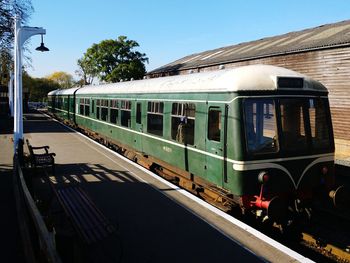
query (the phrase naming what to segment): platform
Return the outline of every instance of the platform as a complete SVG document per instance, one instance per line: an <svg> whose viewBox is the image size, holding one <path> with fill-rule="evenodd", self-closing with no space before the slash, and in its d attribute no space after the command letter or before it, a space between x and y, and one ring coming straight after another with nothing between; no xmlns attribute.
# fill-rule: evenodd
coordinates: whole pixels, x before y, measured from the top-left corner
<svg viewBox="0 0 350 263"><path fill-rule="evenodd" d="M24 262L23 250L18 225L15 201L13 190L13 153L12 132L13 122L8 118L4 116L0 116L0 206L1 210L0 223L0 262Z"/></svg>
<svg viewBox="0 0 350 263"><path fill-rule="evenodd" d="M261 240L210 209L184 194L182 189L171 187L125 159L117 156L111 151L51 119L41 114L25 115L25 136L34 146L49 145L51 151L56 153L56 180L61 183L74 183L78 181L112 223L117 226L120 240L113 249L122 251L122 262L224 262L228 261L245 262L259 262L263 261L280 262L296 262L295 258Z"/></svg>

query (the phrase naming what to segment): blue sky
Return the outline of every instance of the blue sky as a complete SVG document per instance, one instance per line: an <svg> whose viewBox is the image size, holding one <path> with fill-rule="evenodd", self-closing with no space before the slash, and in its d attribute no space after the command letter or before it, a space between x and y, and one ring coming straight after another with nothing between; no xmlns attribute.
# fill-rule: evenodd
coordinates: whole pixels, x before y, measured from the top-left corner
<svg viewBox="0 0 350 263"><path fill-rule="evenodd" d="M214 1L192 0L98 0L62 0L58 1L32 0L34 11L28 25L42 27L48 30L43 42L51 51L42 53L34 50L40 43L40 36L31 37L29 48L32 52L28 54L32 59L32 68L28 68L29 74L35 77L44 77L56 71L65 71L77 78L73 72L77 69L76 62L91 45L106 39L115 39L120 35L124 35L140 44L138 51L145 53L149 59L149 63L146 67L148 71L171 62L187 55L207 50L308 28L350 19L350 0L344 0L292 0L218 0Z"/></svg>

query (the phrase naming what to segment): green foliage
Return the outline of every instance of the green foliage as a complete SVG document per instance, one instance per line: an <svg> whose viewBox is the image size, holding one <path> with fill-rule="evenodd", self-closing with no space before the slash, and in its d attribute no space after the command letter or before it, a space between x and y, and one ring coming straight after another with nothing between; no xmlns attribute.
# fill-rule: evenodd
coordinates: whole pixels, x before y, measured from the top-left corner
<svg viewBox="0 0 350 263"><path fill-rule="evenodd" d="M86 83L90 83L88 78L93 79L96 75L101 81L112 82L117 82L123 80L138 79L142 79L146 72L145 67L145 62L148 63L148 59L145 54L133 50L140 45L135 40L128 40L126 36L120 36L115 40L105 40L97 44L93 44L86 52L82 58L78 60L78 65L80 69L81 75Z"/></svg>
<svg viewBox="0 0 350 263"><path fill-rule="evenodd" d="M46 78L33 78L30 76L24 71L23 74L23 90L28 89L29 91L29 101L38 102L46 101L47 99L47 93L53 90L59 89L60 85L56 82L53 81Z"/></svg>
<svg viewBox="0 0 350 263"><path fill-rule="evenodd" d="M86 85L88 85L92 83L94 78L98 75L98 72L96 72L94 66L93 68L93 63L91 63L91 59L87 56L83 55L85 56L79 59L78 59L77 63L79 68L75 73L81 77L81 80L77 83L81 86Z"/></svg>

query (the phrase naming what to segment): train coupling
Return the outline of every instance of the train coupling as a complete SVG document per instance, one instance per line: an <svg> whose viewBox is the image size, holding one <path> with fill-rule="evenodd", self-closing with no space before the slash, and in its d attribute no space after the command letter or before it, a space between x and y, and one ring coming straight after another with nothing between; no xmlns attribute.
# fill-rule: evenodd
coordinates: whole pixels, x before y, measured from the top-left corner
<svg viewBox="0 0 350 263"><path fill-rule="evenodd" d="M261 184L260 192L259 196L254 196L255 200L250 203L251 207L259 208L265 211L267 216L271 221L279 223L285 221L287 217L288 209L285 201L282 197L276 196L270 197L267 193L267 184L269 180L269 176L267 172L262 172L258 175L258 179Z"/></svg>
<svg viewBox="0 0 350 263"><path fill-rule="evenodd" d="M334 190L332 190L329 192L329 196L332 200L333 204L336 208L341 209L350 210L350 188L343 185L342 185L340 186Z"/></svg>

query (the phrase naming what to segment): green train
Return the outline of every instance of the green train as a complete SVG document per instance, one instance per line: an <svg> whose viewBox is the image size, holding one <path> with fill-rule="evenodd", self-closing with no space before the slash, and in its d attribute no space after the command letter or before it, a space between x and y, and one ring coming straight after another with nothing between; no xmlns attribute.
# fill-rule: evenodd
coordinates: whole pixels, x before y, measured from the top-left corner
<svg viewBox="0 0 350 263"><path fill-rule="evenodd" d="M334 175L334 142L327 90L322 84L296 72L279 67L264 65L253 65L238 68L176 76L115 83L53 91L48 94L49 112L117 150L129 158L207 199L212 203L225 210L239 207L245 213L249 211L264 220L269 219L274 222L282 222L289 220L290 214L309 210L314 200L326 199L331 191L334 201L340 190L335 188Z"/></svg>

